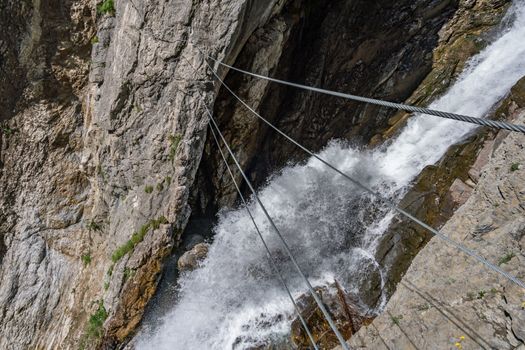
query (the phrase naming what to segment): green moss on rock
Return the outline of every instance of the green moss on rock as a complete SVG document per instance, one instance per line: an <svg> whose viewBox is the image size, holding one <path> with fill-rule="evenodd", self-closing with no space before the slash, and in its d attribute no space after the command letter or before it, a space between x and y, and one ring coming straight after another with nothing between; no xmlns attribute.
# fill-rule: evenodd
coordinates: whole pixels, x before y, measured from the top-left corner
<svg viewBox="0 0 525 350"><path fill-rule="evenodd" d="M123 257L134 249L137 244L141 242L144 238L147 232L151 229L158 229L161 224L165 224L169 221L163 216L162 216L157 219L153 219L148 222L142 226L137 232L133 233L130 239L125 243L114 251L111 257L112 262L115 263L119 261Z"/></svg>

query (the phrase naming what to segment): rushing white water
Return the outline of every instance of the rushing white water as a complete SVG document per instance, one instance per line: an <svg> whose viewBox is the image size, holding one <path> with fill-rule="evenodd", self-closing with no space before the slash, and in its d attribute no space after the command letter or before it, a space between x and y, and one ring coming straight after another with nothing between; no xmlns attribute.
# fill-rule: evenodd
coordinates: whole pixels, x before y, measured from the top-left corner
<svg viewBox="0 0 525 350"><path fill-rule="evenodd" d="M278 338L288 333L293 308L282 287L269 268L263 248L244 208L220 213L219 221L215 228L215 238L208 255L201 268L180 277L180 297L178 302L162 321L158 328L144 332L137 338L138 349L243 349L273 338ZM290 166L273 176L258 194L292 248L300 266L305 270L314 286L330 283L336 277L346 288L359 293L358 287L365 277L358 273L364 267L379 273L377 265L373 259L375 243L388 225L393 215L385 212L378 219L365 210L372 200L347 181L314 159L310 159L304 164ZM465 137L473 129L472 125L428 116L418 116L411 119L399 136L388 145L374 151L360 151L340 142L331 142L319 155L345 172L396 200L400 198L409 184L424 166L435 163L451 145ZM481 117L508 92L511 86L525 74L525 2L521 0L515 2L510 12L513 16L512 24L506 29L481 53L474 58L453 87L441 98L430 106L435 109ZM305 292L305 287L283 252L279 240L271 231L261 209L252 202L250 208L271 250L279 259L282 272L293 294L297 296Z"/></svg>

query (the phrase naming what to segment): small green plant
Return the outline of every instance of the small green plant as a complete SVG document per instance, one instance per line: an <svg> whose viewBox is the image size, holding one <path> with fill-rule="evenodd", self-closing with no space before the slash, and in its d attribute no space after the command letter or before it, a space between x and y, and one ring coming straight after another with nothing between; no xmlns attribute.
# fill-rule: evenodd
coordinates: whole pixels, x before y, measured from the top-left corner
<svg viewBox="0 0 525 350"><path fill-rule="evenodd" d="M158 191L160 192L163 191L164 187L162 182L160 184L159 182L156 186L157 190Z"/></svg>
<svg viewBox="0 0 525 350"><path fill-rule="evenodd" d="M159 228L161 224L165 224L169 221L163 216L162 216L157 219L153 219L148 222L142 226L137 232L133 233L130 239L126 243L119 247L114 251L112 255L111 260L115 263L128 253L132 251L138 243L142 241L147 233L151 229L155 229Z"/></svg>
<svg viewBox="0 0 525 350"><path fill-rule="evenodd" d="M88 223L87 227L89 231L101 231L102 229L101 225L95 221L93 220L92 220Z"/></svg>
<svg viewBox="0 0 525 350"><path fill-rule="evenodd" d="M508 252L502 256L498 261L498 265L506 264L507 263L515 256L514 252Z"/></svg>
<svg viewBox="0 0 525 350"><path fill-rule="evenodd" d="M96 170L97 174L101 177L103 182L106 183L107 183L106 175L105 174L103 169L101 165L100 164L96 166Z"/></svg>
<svg viewBox="0 0 525 350"><path fill-rule="evenodd" d="M0 124L0 133L1 133L7 136L11 135L15 133L15 129L10 128L10 127L5 124Z"/></svg>
<svg viewBox="0 0 525 350"><path fill-rule="evenodd" d="M108 267L107 275L111 277L113 272L114 266L114 264L113 264L111 265L110 265L109 269Z"/></svg>
<svg viewBox="0 0 525 350"><path fill-rule="evenodd" d="M127 267L124 270L124 281L126 281L134 275L135 272L136 271Z"/></svg>
<svg viewBox="0 0 525 350"><path fill-rule="evenodd" d="M133 108L135 112L139 113L143 112L143 109L136 103L135 103Z"/></svg>
<svg viewBox="0 0 525 350"><path fill-rule="evenodd" d="M90 253L85 253L87 254L83 254L81 257L82 263L83 261L84 266L86 266L90 264L92 260Z"/></svg>
<svg viewBox="0 0 525 350"><path fill-rule="evenodd" d="M403 318L402 314L397 316L391 316L391 321L393 325L395 325L399 326L401 318L402 320Z"/></svg>
<svg viewBox="0 0 525 350"><path fill-rule="evenodd" d="M106 292L109 288L109 282L105 282L104 285L104 289Z"/></svg>
<svg viewBox="0 0 525 350"><path fill-rule="evenodd" d="M167 176L165 179L166 183L169 185L171 184L172 178L171 176Z"/></svg>
<svg viewBox="0 0 525 350"><path fill-rule="evenodd" d="M102 338L103 332L103 325L108 316L108 313L105 308L102 300L98 301L99 306L96 312L90 316L88 323L87 333L88 337L98 339Z"/></svg>
<svg viewBox="0 0 525 350"><path fill-rule="evenodd" d="M98 36L94 35L96 36L92 37L91 42L92 46L93 45L99 42L99 40Z"/></svg>
<svg viewBox="0 0 525 350"><path fill-rule="evenodd" d="M105 0L97 6L97 13L100 14L108 14L112 16L115 14L114 1L112 0Z"/></svg>
<svg viewBox="0 0 525 350"><path fill-rule="evenodd" d="M513 172L519 170L521 168L521 164L519 163L513 163L510 168L510 171Z"/></svg>
<svg viewBox="0 0 525 350"><path fill-rule="evenodd" d="M125 244L117 248L112 255L111 259L114 264L118 261L129 252L133 250L134 246L133 242L129 239Z"/></svg>
<svg viewBox="0 0 525 350"><path fill-rule="evenodd" d="M131 237L130 242L135 246L142 241L145 235L145 234L146 233L142 234L139 232L134 232Z"/></svg>
<svg viewBox="0 0 525 350"><path fill-rule="evenodd" d="M155 220L152 220L150 223L150 224L153 229L157 229L159 228L161 224L166 224L168 222L166 218L163 216L162 216Z"/></svg>
<svg viewBox="0 0 525 350"><path fill-rule="evenodd" d="M176 152L182 138L181 136L177 134L178 135L171 135L168 137L170 145L169 148L169 157L170 161L173 161L175 158Z"/></svg>
<svg viewBox="0 0 525 350"><path fill-rule="evenodd" d="M146 187L145 185L144 191L149 194L153 192L153 186L147 185Z"/></svg>
<svg viewBox="0 0 525 350"><path fill-rule="evenodd" d="M482 290L480 290L477 295L477 299L483 299L486 294L486 291Z"/></svg>

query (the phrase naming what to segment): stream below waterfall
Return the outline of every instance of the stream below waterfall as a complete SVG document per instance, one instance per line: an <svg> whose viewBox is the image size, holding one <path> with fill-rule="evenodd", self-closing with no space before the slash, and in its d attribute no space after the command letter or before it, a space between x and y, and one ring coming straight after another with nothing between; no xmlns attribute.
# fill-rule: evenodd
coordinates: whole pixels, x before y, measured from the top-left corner
<svg viewBox="0 0 525 350"><path fill-rule="evenodd" d="M143 327L134 341L138 349L244 349L262 344L269 339L282 339L289 335L294 309L284 290L268 265L264 249L244 208L219 211L217 224L213 227L214 238L207 257L199 269L179 276L176 302L157 323ZM271 176L259 190L259 196L287 241L302 268L307 274L314 287L329 284L336 278L346 289L359 295L365 292L359 288L369 276L358 273L364 268L381 276L382 271L373 258L378 242L395 215L385 208L377 208L378 202L314 158L302 163L288 166ZM413 180L424 167L438 161L450 146L464 139L475 127L469 124L430 116L413 116L396 138L375 150L360 150L338 140L331 141L318 155L351 176L396 201L400 200ZM478 117L482 117L507 94L512 85L525 74L525 1L514 1L507 15L508 23L482 52L471 59L467 67L447 93L431 104L430 108ZM281 271L295 298L306 292L306 287L285 254L280 241L272 231L261 209L252 199L249 206L271 250L278 260ZM387 301L382 298L377 305L368 305L378 313Z"/></svg>

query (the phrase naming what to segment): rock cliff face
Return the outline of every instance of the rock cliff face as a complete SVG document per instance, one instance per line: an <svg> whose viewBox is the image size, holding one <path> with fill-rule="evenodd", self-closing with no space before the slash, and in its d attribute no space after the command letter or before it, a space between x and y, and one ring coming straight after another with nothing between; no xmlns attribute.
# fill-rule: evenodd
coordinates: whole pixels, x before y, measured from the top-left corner
<svg viewBox="0 0 525 350"><path fill-rule="evenodd" d="M442 91L432 88L437 80L453 79L468 57L480 49L480 34L498 22L507 1L395 1L304 1L298 0L188 1L105 1L97 3L85 0L29 1L6 1L0 4L0 308L0 348L114 348L126 340L140 322L145 306L155 292L165 259L180 242L189 220L207 219L220 206L233 204L236 198L212 143L207 140L204 102L213 106L221 127L251 178L260 185L272 170L304 156L262 126L212 80L199 48L212 56L244 68L290 80L392 100L424 103ZM316 151L333 137L343 137L359 144L376 143L388 138L406 119L405 115L274 86L219 69L220 75L254 107L288 133ZM404 264L391 283L397 281L411 259L401 256Z"/></svg>
<svg viewBox="0 0 525 350"><path fill-rule="evenodd" d="M439 240L433 239L416 257L391 298L384 313L370 325L363 328L349 341L353 349L439 349L448 348L477 349L525 349L525 309L523 290ZM525 136L501 131L491 140L486 142L470 172L476 184L459 197L468 198L441 230L447 236L482 254L486 259L519 278L525 277L523 265L525 230L524 214L525 208L523 165L525 161L523 150ZM518 123L525 121L523 98L525 78L514 87L511 95L497 112ZM459 186L454 186L451 195L456 197Z"/></svg>
<svg viewBox="0 0 525 350"><path fill-rule="evenodd" d="M462 71L468 59L485 47L491 32L499 23L507 7L505 2L486 1L466 2L461 2L457 11L448 23L443 26L439 33L439 43L433 52L433 64L430 72L407 100L411 104L427 105L434 99L444 93ZM475 161L485 142L490 142L495 136L491 130L480 129L468 139L457 145L452 146L437 164L425 168L414 182L412 188L401 201L400 206L422 219L431 226L440 228L447 221L458 207L463 204L470 193L471 187L464 184L477 180L469 171L472 167L478 167ZM384 266L390 270L388 274L387 293L390 294L415 255L427 243L431 236L424 229L408 220L402 219L390 227L379 247L376 258ZM392 136L403 126L410 115L402 111L397 113L388 120L388 127L373 137L370 142L372 146ZM495 114L493 118L501 118L501 115Z"/></svg>
<svg viewBox="0 0 525 350"><path fill-rule="evenodd" d="M206 134L206 125L200 96L209 97L212 89L205 79L202 57L198 55L197 46L206 47L210 53L230 61L253 31L280 9L282 2L239 1L199 3L189 1L143 2L104 1L98 4L86 1L10 2L2 6L2 28L11 29L14 37L2 29L2 71L9 71L2 79L2 109L0 204L1 278L0 297L0 347L14 349L95 347L101 340L108 348L123 340L138 324L145 305L154 292L163 261L185 226L189 213L187 199L200 158Z"/></svg>
<svg viewBox="0 0 525 350"><path fill-rule="evenodd" d="M75 315L82 314L84 309L80 301L87 287L80 283L83 266L80 256L88 249L86 231L82 231L80 222L83 215L83 203L88 195L89 180L78 166L82 149L83 101L89 68L90 38L94 31L94 20L90 5L82 1L64 1L57 12L57 2L3 1L0 10L0 92L2 96L0 104L0 213L0 347L7 349L41 348L58 346L75 328Z"/></svg>

